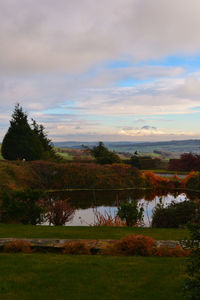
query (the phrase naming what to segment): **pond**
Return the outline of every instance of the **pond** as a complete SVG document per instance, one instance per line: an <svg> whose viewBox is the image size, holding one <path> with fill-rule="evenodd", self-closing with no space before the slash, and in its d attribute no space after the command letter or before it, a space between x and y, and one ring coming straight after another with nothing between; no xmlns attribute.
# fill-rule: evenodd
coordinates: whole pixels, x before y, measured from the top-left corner
<svg viewBox="0 0 200 300"><path fill-rule="evenodd" d="M170 204L172 201L179 202L187 200L188 201L193 200L199 198L199 194L180 192L171 192L169 193L157 192L150 190L134 190L112 191L97 191L84 191L62 192L55 192L50 194L51 199L60 200L68 199L68 203L75 208L75 212L71 221L67 222L64 226L91 226L96 224L97 218L97 214L100 213L104 215L109 215L114 217L116 215L118 208L117 208L122 202L126 201L137 200L138 207L143 206L144 210L144 222L143 226L150 227L152 219L153 212L156 207L161 200L164 205Z"/></svg>

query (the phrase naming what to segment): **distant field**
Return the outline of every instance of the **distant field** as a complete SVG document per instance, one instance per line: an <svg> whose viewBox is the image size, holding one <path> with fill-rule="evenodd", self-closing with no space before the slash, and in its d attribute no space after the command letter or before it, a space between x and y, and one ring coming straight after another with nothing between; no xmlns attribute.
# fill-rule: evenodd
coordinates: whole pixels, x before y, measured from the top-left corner
<svg viewBox="0 0 200 300"><path fill-rule="evenodd" d="M106 142L104 143L106 147L107 147L111 150L115 150L117 152L128 152L133 153L137 151L141 153L152 153L156 150L159 150L169 152L180 153L189 152L200 153L200 140L184 140L180 141L176 141L156 142ZM82 144L84 144L89 147L93 147L93 146L97 145L97 142L77 142L70 141L66 142L59 142L55 143L55 147L68 148L81 149Z"/></svg>
<svg viewBox="0 0 200 300"><path fill-rule="evenodd" d="M66 152L60 153L62 152L57 152L60 156L66 160L71 161L73 160L73 156L72 156Z"/></svg>

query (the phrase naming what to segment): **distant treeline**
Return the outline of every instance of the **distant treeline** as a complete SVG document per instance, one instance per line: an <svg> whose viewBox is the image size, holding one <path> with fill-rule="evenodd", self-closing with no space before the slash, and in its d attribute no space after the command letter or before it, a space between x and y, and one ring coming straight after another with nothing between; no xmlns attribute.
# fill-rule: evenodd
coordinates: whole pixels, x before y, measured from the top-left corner
<svg viewBox="0 0 200 300"><path fill-rule="evenodd" d="M171 152L180 153L189 152L200 153L200 140L184 140L180 141L174 141L152 142L104 142L105 146L109 148L109 150L113 150L119 152L128 152L133 153L137 151L144 153L149 153L154 151L155 150L167 151ZM83 142L80 142L69 141L65 142L55 142L54 144L56 147L81 149L82 147ZM85 146L91 147L95 146L99 143L97 142L84 142Z"/></svg>

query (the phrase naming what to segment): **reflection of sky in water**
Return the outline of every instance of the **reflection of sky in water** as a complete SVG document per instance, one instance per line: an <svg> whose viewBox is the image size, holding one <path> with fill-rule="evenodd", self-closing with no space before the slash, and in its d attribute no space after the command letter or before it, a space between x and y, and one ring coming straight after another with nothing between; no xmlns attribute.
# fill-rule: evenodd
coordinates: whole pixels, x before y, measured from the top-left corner
<svg viewBox="0 0 200 300"><path fill-rule="evenodd" d="M95 217L94 210L101 213L105 215L107 213L110 215L114 216L117 212L117 207L105 206L97 206L99 207L84 209L76 209L74 217L72 221L66 224L66 226L88 226L92 225L96 222ZM183 193L175 197L169 193L167 196L157 196L151 201L147 201L143 199L138 200L138 206L142 205L144 209L144 226L149 227L151 224L152 215L155 208L158 203L159 205L160 199L164 205L165 206L173 201L177 202L181 202L185 200L189 200L184 193Z"/></svg>

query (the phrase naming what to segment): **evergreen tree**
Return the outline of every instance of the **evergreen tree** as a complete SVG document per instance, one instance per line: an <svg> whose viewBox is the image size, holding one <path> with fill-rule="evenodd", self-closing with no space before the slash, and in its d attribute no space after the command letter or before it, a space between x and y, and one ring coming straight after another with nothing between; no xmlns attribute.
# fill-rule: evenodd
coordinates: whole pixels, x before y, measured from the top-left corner
<svg viewBox="0 0 200 300"><path fill-rule="evenodd" d="M17 104L12 115L12 118L10 122L10 126L3 140L2 145L2 154L5 159L12 160L24 159L29 160L33 160L42 159L44 156L44 149L40 140L36 133L31 128L28 122L27 115L19 104Z"/></svg>
<svg viewBox="0 0 200 300"><path fill-rule="evenodd" d="M60 160L59 156L56 153L53 146L51 141L48 137L44 127L42 124L37 124L37 123L33 118L32 121L32 128L33 132L37 135L42 145L44 152L44 159L56 160Z"/></svg>

